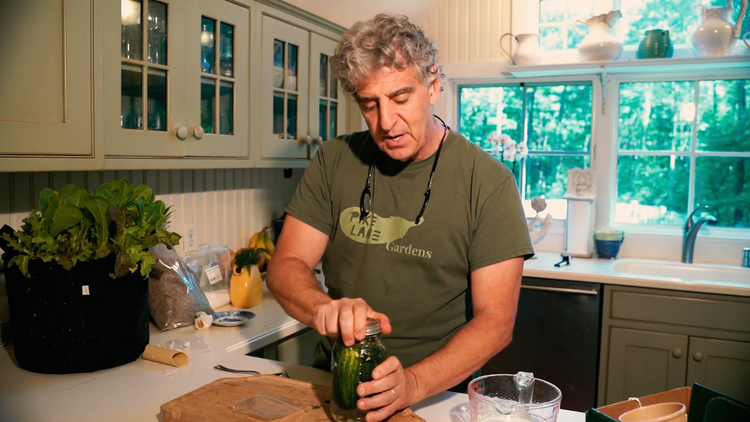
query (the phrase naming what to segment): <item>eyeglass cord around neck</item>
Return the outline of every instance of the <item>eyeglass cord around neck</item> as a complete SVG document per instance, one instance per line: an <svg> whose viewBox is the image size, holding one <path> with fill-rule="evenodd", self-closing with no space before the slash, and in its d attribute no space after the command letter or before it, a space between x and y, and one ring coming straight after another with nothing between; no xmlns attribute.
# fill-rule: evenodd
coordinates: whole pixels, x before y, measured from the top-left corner
<svg viewBox="0 0 750 422"><path fill-rule="evenodd" d="M425 199L418 215L415 220L415 224L419 224L423 216L430 199L433 180L434 175L437 165L442 147L447 135L448 130L450 129L441 118L436 115L432 115L440 121L444 128L444 132L438 148L436 152L429 178L426 190L424 193ZM371 197L371 183L375 161L374 159L370 164L368 169L368 173L365 185L360 198L360 214L359 218L360 222L363 222L370 212L365 209L365 200Z"/></svg>

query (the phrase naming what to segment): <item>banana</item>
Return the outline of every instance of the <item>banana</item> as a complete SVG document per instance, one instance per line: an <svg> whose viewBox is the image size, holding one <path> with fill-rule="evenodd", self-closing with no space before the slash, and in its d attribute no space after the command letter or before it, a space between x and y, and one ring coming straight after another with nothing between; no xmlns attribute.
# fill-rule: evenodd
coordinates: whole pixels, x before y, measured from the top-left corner
<svg viewBox="0 0 750 422"><path fill-rule="evenodd" d="M255 233L254 233L249 242L248 247L248 248L252 249L256 249L258 246L258 241L263 230L260 231Z"/></svg>
<svg viewBox="0 0 750 422"><path fill-rule="evenodd" d="M275 250L275 246L268 232L271 229L267 225L264 229L264 236L263 238L265 242L265 246L264 247L268 252L268 254L272 257L274 254Z"/></svg>

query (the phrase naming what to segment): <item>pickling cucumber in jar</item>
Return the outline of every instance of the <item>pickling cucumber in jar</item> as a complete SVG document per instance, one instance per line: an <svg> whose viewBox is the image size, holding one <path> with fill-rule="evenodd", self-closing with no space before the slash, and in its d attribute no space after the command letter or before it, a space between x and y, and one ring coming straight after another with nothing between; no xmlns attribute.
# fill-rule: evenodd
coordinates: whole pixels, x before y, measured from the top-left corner
<svg viewBox="0 0 750 422"><path fill-rule="evenodd" d="M341 422L354 422L365 421L366 412L357 408L358 397L357 390L358 385L372 380L372 371L387 358L385 349L380 339L380 323L377 319L368 318L366 337L361 341L357 341L351 346L345 346L340 336L336 341L332 349L332 390L331 411L335 420Z"/></svg>

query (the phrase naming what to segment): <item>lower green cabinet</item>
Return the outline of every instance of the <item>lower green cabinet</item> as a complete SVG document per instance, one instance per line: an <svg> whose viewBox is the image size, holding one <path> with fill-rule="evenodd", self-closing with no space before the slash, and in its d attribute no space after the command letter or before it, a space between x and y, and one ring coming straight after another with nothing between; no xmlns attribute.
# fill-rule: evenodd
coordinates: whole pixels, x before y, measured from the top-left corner
<svg viewBox="0 0 750 422"><path fill-rule="evenodd" d="M688 336L619 328L612 328L610 332L607 389L606 403L618 402L634 396L638 397L684 386L686 375L686 367L688 343Z"/></svg>
<svg viewBox="0 0 750 422"><path fill-rule="evenodd" d="M696 337L689 337L689 354L687 366L687 384L691 385L696 382L750 403L750 342L742 342Z"/></svg>
<svg viewBox="0 0 750 422"><path fill-rule="evenodd" d="M702 294L607 285L604 296L598 401L598 406L626 400L630 397L647 395L685 386L691 386L695 382L745 401L750 401L750 302L750 298Z"/></svg>

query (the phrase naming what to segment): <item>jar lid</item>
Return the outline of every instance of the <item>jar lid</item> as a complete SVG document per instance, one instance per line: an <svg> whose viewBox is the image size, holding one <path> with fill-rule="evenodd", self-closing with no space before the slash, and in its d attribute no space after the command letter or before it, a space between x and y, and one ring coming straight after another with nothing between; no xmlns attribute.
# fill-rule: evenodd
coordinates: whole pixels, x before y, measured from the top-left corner
<svg viewBox="0 0 750 422"><path fill-rule="evenodd" d="M366 336L368 336L378 334L382 333L381 332L380 321L372 318L368 318L367 323Z"/></svg>

